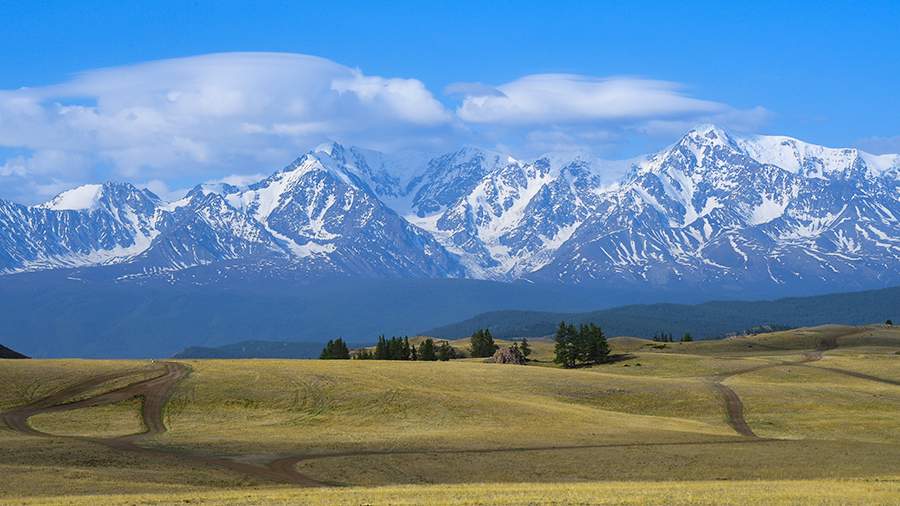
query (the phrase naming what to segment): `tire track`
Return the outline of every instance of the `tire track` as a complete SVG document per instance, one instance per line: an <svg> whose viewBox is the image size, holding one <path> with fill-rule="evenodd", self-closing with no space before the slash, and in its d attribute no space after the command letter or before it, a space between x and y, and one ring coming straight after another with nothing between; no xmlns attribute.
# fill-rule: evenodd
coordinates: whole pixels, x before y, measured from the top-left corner
<svg viewBox="0 0 900 506"><path fill-rule="evenodd" d="M814 366L803 364L810 368L824 371L828 371L853 377L895 386L900 386L900 381L886 378L883 378L855 371L843 369L821 366Z"/></svg>
<svg viewBox="0 0 900 506"><path fill-rule="evenodd" d="M795 365L801 365L820 360L823 352L818 350L811 352L804 352L802 359L795 361L781 361L774 363L761 365L727 373L723 373L713 376L711 384L713 388L723 400L727 422L735 432L742 436L758 440L762 439L752 431L744 416L744 405L737 393L723 382L728 379L739 375L771 368Z"/></svg>
<svg viewBox="0 0 900 506"><path fill-rule="evenodd" d="M867 333L867 330L854 330L843 335L826 337L819 340L814 351L804 351L802 359L794 361L782 361L775 363L762 365L733 372L716 375L712 377L712 386L723 399L726 415L726 421L738 434L750 438L759 439L747 422L743 414L744 408L743 403L735 391L723 383L727 379L739 375L775 367L792 366L801 366L843 374L854 377L894 385L900 385L900 381L891 380L853 371L827 367L809 365L810 363L821 360L825 351L836 349L839 345L839 339ZM773 349L778 349L772 346L764 346Z"/></svg>
<svg viewBox="0 0 900 506"><path fill-rule="evenodd" d="M203 455L180 449L140 446L144 439L167 431L164 421L165 406L171 398L178 383L190 374L190 367L180 363L165 362L159 375L113 390L75 401L68 401L73 397L84 394L106 382L124 377L134 373L129 371L98 376L66 388L30 404L18 407L0 414L0 419L13 430L32 436L75 439L103 445L113 449L163 457L171 457L226 469L248 476L272 482L291 484L304 487L337 486L341 484L320 481L308 477L297 471L297 464L309 460L340 457L393 455L470 454L518 453L525 452L638 447L742 444L776 441L762 438L669 442L651 442L569 445L553 445L529 447L475 449L452 449L364 450L300 455L280 457L258 465L228 458ZM60 436L42 432L29 425L28 420L36 415L112 404L139 397L143 400L141 414L145 430L139 433L109 438L77 436Z"/></svg>
<svg viewBox="0 0 900 506"><path fill-rule="evenodd" d="M287 464L296 458L278 459L263 465L255 465L226 458L201 455L184 450L141 446L140 442L150 436L161 434L167 431L164 421L165 406L171 398L178 383L190 374L190 368L184 364L165 362L160 375L128 385L124 387L72 402L66 402L73 397L83 394L106 382L127 376L135 372L129 371L98 376L59 391L51 395L27 405L18 407L0 414L0 419L14 431L33 436L75 439L100 444L117 450L164 456L173 456L202 464L216 466L267 481L293 484L308 487L333 485L308 478L296 471L295 466ZM112 404L139 397L143 400L141 414L145 430L141 432L118 437L106 438L75 436L59 436L39 431L29 424L27 420L36 415Z"/></svg>
<svg viewBox="0 0 900 506"><path fill-rule="evenodd" d="M159 375L113 390L75 401L68 399L82 395L106 382L134 374L134 370L97 376L63 389L36 401L0 414L0 419L13 430L27 435L59 438L63 437L101 444L117 450L172 457L221 468L262 480L305 487L336 486L341 484L315 480L300 473L296 467L302 462L317 459L347 457L393 455L483 454L614 448L762 443L784 441L778 439L762 438L755 434L744 417L744 406L738 394L723 382L738 375L776 367L799 365L893 385L900 385L900 382L847 370L808 365L822 359L822 352L837 346L836 338L820 341L815 351L804 352L801 360L772 362L709 377L711 386L722 399L727 422L742 439L733 439L672 442L653 442L539 446L535 447L467 449L362 450L278 457L262 464L254 464L236 460L243 456L232 458L209 456L182 449L140 446L144 439L167 431L164 421L164 411L178 383L188 376L191 370L186 364L165 361ZM53 435L36 430L27 421L34 415L112 404L138 397L142 399L141 414L145 430L139 433L110 438Z"/></svg>

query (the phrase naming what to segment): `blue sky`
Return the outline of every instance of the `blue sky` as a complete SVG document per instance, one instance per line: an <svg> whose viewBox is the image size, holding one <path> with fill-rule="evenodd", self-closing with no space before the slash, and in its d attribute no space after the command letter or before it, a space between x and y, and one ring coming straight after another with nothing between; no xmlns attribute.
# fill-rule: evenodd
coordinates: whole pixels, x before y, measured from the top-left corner
<svg viewBox="0 0 900 506"><path fill-rule="evenodd" d="M527 156L547 149L582 147L609 158L625 157L671 143L685 124L713 121L735 131L783 134L830 146L858 146L874 152L900 151L900 33L900 2L741 2L313 2L147 2L13 2L0 0L0 96L17 105L25 98L40 104L43 123L30 123L0 105L0 197L33 202L65 186L106 176L173 187L218 176L267 172L307 144L326 137L386 150L442 148L453 143L481 143ZM293 93L320 93L320 81L270 90L264 79L304 79L314 71L326 75L341 98L326 108L317 104L335 98L313 95L300 118L272 111L203 110L219 120L188 127L176 121L180 133L167 138L136 131L111 139L123 128L109 119L136 104L145 106L140 125L170 125L172 114L185 114L195 109L155 109L148 97L162 92L185 103L190 90L174 90L177 84L197 77L193 67L215 70L219 60L203 60L204 55L231 52L291 53L321 57L326 63L261 57L250 62L244 74L259 72L260 80L242 82L235 93L260 92L290 103ZM573 96L589 101L586 112L529 108L549 86L562 102ZM102 109L100 113L63 126L54 115L62 108ZM603 93L631 100L632 106L611 112L590 97ZM209 126L237 122L260 139L249 142ZM142 89L144 94L109 89L105 82ZM155 60L176 61L170 66L143 68L138 64ZM224 152L220 146L239 143L242 149ZM89 74L99 68L121 69L107 74ZM500 91L512 97L507 103L495 100ZM72 142L87 127L94 134ZM235 79L233 74L214 74L217 79ZM75 77L88 71L87 85ZM15 92L25 86L37 92Z"/></svg>

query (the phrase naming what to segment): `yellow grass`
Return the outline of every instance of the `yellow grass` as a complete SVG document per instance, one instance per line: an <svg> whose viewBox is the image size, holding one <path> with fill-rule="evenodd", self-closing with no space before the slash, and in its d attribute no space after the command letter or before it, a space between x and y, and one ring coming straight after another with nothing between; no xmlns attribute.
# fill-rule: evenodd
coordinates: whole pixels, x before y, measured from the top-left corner
<svg viewBox="0 0 900 506"><path fill-rule="evenodd" d="M110 405L91 407L69 411L41 414L36 415L30 419L30 425L43 432L56 435L71 436L112 437L139 433L145 430L140 414L141 399L133 399Z"/></svg>
<svg viewBox="0 0 900 506"><path fill-rule="evenodd" d="M632 338L613 339L612 349L622 360L592 368L565 370L542 363L526 367L489 364L476 359L448 362L261 360L187 361L193 372L177 386L165 414L168 432L141 442L162 452L134 454L71 438L43 438L22 435L0 426L0 504L168 504L186 502L221 504L584 504L898 504L900 496L900 387L831 370L853 371L895 381L900 377L900 331L876 326L853 328L829 326L712 342L658 344ZM144 362L104 361L3 361L0 370L0 410L30 402L79 381L110 371L134 371L129 376L94 387L93 392L109 391L152 376L160 367ZM53 434L102 437L142 432L139 398L117 404L35 416L31 426ZM296 469L307 477L345 487L299 490L183 458L182 454L217 456L255 464L286 456L303 456ZM716 380L732 388L743 401L745 418L762 441L739 437L728 424ZM825 342L824 360L800 365L784 365ZM552 352L552 342L533 340L537 356L545 360Z"/></svg>
<svg viewBox="0 0 900 506"><path fill-rule="evenodd" d="M193 372L171 402L168 419L170 430L163 438L165 444L197 445L198 449L220 453L253 451L263 453L343 451L363 447L371 449L482 448L509 446L511 433L516 445L579 444L599 441L626 442L636 438L678 442L693 437L733 436L722 419L716 394L702 382L680 384L652 378L637 380L585 371L463 362L305 361L251 360L247 361L192 361Z"/></svg>
<svg viewBox="0 0 900 506"><path fill-rule="evenodd" d="M145 361L77 360L0 360L0 411L18 405L25 404L48 395L68 385L102 374L144 368L149 364Z"/></svg>
<svg viewBox="0 0 900 506"><path fill-rule="evenodd" d="M544 504L641 505L677 506L681 505L772 506L804 504L831 505L894 505L897 501L900 478L895 476L858 480L807 480L643 482L546 483L524 485L520 483L498 483L487 485L425 485L409 486L338 488L307 490L272 489L195 493L175 493L151 495L107 495L71 496L12 499L17 504L85 505L160 505L192 503L229 505L263 504L276 505L349 505L372 504L411 505L477 505L486 504L509 505Z"/></svg>

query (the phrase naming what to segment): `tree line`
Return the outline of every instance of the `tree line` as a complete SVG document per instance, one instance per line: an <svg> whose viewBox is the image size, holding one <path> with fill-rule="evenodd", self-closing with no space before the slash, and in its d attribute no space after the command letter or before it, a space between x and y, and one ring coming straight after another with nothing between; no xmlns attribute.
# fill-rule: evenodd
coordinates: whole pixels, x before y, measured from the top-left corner
<svg viewBox="0 0 900 506"><path fill-rule="evenodd" d="M444 340L437 343L432 339L428 338L421 342L418 347L410 343L408 337L396 337L386 338L382 335L378 339L374 351L367 348L359 350L353 355L353 359L367 360L446 361L460 357L457 350Z"/></svg>
<svg viewBox="0 0 900 506"><path fill-rule="evenodd" d="M568 324L564 321L559 324L556 334L554 351L555 355L554 362L559 364L566 368L572 368L583 365L596 364L604 362L608 359L609 351L607 340L600 327L592 323L577 327L573 324Z"/></svg>
<svg viewBox="0 0 900 506"><path fill-rule="evenodd" d="M445 361L463 357L446 339L436 343L432 338L426 338L417 346L410 343L408 337L395 337L387 338L383 335L378 338L374 349L365 348L352 353L342 338L328 341L320 355L322 359L397 360L416 361ZM554 362L565 368L569 368L606 362L610 352L607 340L600 327L592 323L577 326L563 321L558 326L555 337ZM479 329L471 335L469 342L469 352L472 357L482 358L493 356L499 348L489 329ZM520 352L527 360L532 351L526 337L510 346ZM663 332L654 336L654 341L665 342L673 342L672 335ZM690 333L685 333L681 341L692 341Z"/></svg>
<svg viewBox="0 0 900 506"><path fill-rule="evenodd" d="M345 342L340 338L328 341L320 355L320 359L341 359L380 360L445 361L453 359L462 358L466 356L445 340L436 341L430 337L425 339L417 345L410 343L408 337L393 337L387 338L383 335L378 337L374 349L364 348L351 353ZM491 357L499 349L489 329L477 329L470 338L468 351L470 357L481 358ZM517 342L514 342L512 346L519 350L526 359L530 356L532 351L526 337Z"/></svg>
<svg viewBox="0 0 900 506"><path fill-rule="evenodd" d="M652 340L656 342L676 342L671 333L659 332L653 336ZM687 332L683 334L679 342L693 342L693 336Z"/></svg>

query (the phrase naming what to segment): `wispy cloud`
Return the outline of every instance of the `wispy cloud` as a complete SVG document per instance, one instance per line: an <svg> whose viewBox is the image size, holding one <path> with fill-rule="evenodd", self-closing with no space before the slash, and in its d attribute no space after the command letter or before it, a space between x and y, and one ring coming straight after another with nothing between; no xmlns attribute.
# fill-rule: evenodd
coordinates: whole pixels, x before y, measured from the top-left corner
<svg viewBox="0 0 900 506"><path fill-rule="evenodd" d="M514 145L530 153L552 150L588 149L599 153L615 151L616 146L637 137L669 139L699 123L714 123L737 130L754 130L768 119L769 112L761 107L739 109L724 103L692 97L686 93L683 85L672 82L631 77L597 77L567 74L539 74L525 76L511 82L495 86L478 83L455 83L445 90L462 98L456 110L457 117L483 138L497 138L502 145Z"/></svg>
<svg viewBox="0 0 900 506"><path fill-rule="evenodd" d="M871 137L860 140L857 144L864 150L876 154L895 154L900 153L900 135L890 137Z"/></svg>
<svg viewBox="0 0 900 506"><path fill-rule="evenodd" d="M658 118L716 114L730 110L726 104L684 96L677 84L669 82L634 78L603 78L566 74L540 74L527 76L493 88L472 88L457 110L458 116L466 122L482 123L521 124L571 123L604 121L644 120ZM458 83L454 88L458 90L466 89ZM493 90L485 93L478 90Z"/></svg>

